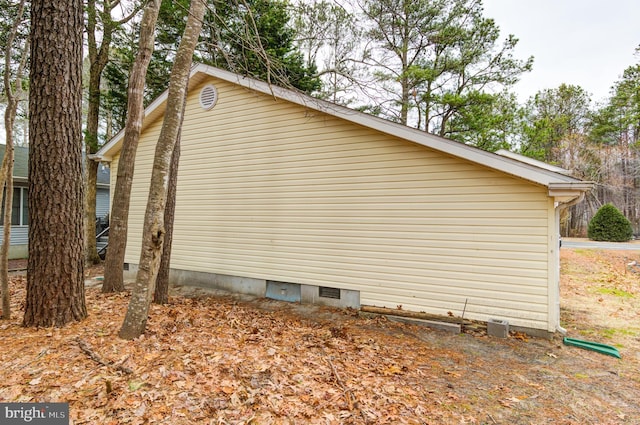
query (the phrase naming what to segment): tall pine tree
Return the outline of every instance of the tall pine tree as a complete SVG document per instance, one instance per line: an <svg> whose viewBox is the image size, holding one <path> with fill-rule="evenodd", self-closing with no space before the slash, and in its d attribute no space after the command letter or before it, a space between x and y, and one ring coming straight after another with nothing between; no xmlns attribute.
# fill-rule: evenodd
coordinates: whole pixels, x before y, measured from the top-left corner
<svg viewBox="0 0 640 425"><path fill-rule="evenodd" d="M84 319L87 315L84 289L83 220L82 135L82 98L83 2L79 0L33 0L31 4L31 55L29 107L30 111L29 202L29 251L27 277L27 290L24 322L25 326L61 326L71 321Z"/></svg>

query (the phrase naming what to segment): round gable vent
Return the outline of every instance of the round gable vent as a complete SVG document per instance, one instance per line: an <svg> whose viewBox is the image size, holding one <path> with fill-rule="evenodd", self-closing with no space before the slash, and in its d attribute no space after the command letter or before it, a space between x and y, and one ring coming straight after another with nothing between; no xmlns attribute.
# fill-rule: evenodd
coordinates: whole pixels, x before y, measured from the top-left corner
<svg viewBox="0 0 640 425"><path fill-rule="evenodd" d="M212 85L206 85L202 90L200 94L200 103L203 109L208 110L212 109L216 103L218 98L218 94L216 88Z"/></svg>

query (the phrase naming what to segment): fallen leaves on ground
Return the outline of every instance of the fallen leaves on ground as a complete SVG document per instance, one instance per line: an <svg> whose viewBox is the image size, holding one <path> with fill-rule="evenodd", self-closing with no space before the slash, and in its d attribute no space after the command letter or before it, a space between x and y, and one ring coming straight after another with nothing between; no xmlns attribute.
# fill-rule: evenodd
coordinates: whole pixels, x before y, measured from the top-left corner
<svg viewBox="0 0 640 425"><path fill-rule="evenodd" d="M21 305L24 299L24 277L16 276L11 282L14 319L0 323L1 402L69 402L73 424L435 424L552 423L567 424L600 423L604 424L633 423L640 408L638 357L633 350L622 348L623 360L563 346L558 339L512 338L504 340L469 334L454 335L421 327L392 322L383 317L361 315L354 311L300 306L266 300L243 301L231 296L172 296L169 306L152 306L145 335L134 341L120 340L117 335L128 303L128 293L104 295L96 288L87 288L88 319L62 328L34 329L21 327Z"/></svg>

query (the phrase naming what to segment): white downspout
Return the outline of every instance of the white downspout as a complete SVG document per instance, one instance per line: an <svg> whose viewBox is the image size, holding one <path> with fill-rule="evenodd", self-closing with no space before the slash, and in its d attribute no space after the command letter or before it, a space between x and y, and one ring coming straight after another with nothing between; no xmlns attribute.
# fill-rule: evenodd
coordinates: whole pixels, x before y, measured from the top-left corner
<svg viewBox="0 0 640 425"><path fill-rule="evenodd" d="M558 243L557 268L557 281L555 286L554 295L556 306L555 305L557 322L556 325L556 330L563 335L566 335L567 330L560 325L560 271L559 252L560 248ZM581 192L579 196L567 202L558 202L555 209L555 222L559 234L560 226L559 227L560 220L560 213L564 210L582 201L585 196L585 192Z"/></svg>

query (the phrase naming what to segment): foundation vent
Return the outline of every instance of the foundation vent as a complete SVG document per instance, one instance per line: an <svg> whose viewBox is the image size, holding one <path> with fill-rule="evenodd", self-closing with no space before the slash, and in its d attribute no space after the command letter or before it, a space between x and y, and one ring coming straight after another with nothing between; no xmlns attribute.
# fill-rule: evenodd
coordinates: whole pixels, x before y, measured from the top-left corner
<svg viewBox="0 0 640 425"><path fill-rule="evenodd" d="M319 297L326 298L337 299L341 299L340 288L322 287L323 286L319 287Z"/></svg>

